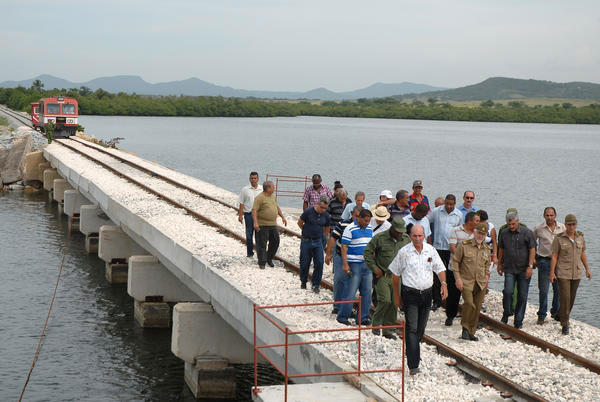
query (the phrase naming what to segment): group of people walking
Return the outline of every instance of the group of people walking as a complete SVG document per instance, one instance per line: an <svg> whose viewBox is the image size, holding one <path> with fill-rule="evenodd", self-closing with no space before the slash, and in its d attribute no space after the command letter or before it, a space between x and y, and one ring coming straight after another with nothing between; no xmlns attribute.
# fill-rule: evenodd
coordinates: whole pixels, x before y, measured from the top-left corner
<svg viewBox="0 0 600 402"><path fill-rule="evenodd" d="M469 190L464 192L462 205L456 207L456 195L436 198L432 207L423 192L422 180L413 181L412 192L400 189L394 197L390 190L380 192L379 200L371 206L365 201L365 193L358 191L352 200L341 184L337 181L332 192L323 182L320 175L315 174L303 197L303 211L297 223L302 232L300 246L300 287L306 290L311 262L313 266L311 290L319 294L324 264L333 264L334 302L354 300L358 291L361 296L360 316L354 311L351 303L335 304L332 312L340 324L352 325L351 321L376 327L396 325L398 307L403 310L406 323L407 362L411 376L419 372L420 352L419 344L424 334L430 312L445 304L446 326L452 326L462 298L461 338L477 342L476 331L490 276L490 268L496 265L498 274L504 277L502 322L507 324L510 316L514 316L514 328L522 328L527 302L529 285L534 269L538 269L539 305L537 324L544 325L547 314L550 285L553 295L550 311L552 318L561 322L563 335L569 334L569 318L583 270L591 280L591 273L586 256L584 235L577 230L577 220L573 214L566 215L564 225L556 220L556 211L552 206L544 209L544 222L531 230L521 223L516 208L506 210L506 223L497 230L488 220L488 214L474 205L475 193ZM279 242L277 215L288 226L273 194L274 184L269 181L263 183L262 193L258 188L258 173L252 171L249 184L240 193L239 221L246 223L247 255L253 257L252 237L255 232L259 267L272 266ZM394 340L396 336L391 328L373 329L373 333ZM371 316L371 305L376 308Z"/></svg>

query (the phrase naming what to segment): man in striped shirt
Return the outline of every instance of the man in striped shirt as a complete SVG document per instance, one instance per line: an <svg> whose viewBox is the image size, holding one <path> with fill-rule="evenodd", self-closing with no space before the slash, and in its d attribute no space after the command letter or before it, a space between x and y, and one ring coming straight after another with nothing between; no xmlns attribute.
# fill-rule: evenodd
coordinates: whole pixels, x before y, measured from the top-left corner
<svg viewBox="0 0 600 402"><path fill-rule="evenodd" d="M372 216L371 210L365 209L360 212L356 221L346 227L342 236L342 269L345 274L350 276L345 290L344 301L353 300L358 289L362 298L361 303L361 317L356 317L356 321L361 320L362 325L370 325L369 316L371 303L372 287L372 273L366 265L364 259L364 251L367 245L373 236L373 232L370 223ZM352 303L340 305L337 317L337 321L346 325L351 325L349 320L352 310Z"/></svg>

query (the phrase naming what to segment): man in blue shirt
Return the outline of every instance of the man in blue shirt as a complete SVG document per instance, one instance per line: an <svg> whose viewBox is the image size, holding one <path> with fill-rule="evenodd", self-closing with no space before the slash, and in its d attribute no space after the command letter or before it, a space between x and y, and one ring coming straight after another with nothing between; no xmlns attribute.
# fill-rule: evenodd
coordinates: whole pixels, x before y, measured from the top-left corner
<svg viewBox="0 0 600 402"><path fill-rule="evenodd" d="M308 278L310 264L312 259L314 266L312 278L312 291L318 294L322 275L324 258L323 243L322 241L323 235L329 236L330 226L330 216L327 211L329 204L329 198L326 196L321 196L317 205L306 209L299 218L298 225L302 231L300 250L300 272L301 288L306 290L306 285Z"/></svg>
<svg viewBox="0 0 600 402"><path fill-rule="evenodd" d="M456 197L452 194L447 194L444 200L444 204L433 209L428 217L433 231L433 246L437 251L446 269L449 269L450 254L449 239L452 229L457 226L460 226L464 219L461 212L455 207L456 201ZM440 291L441 289L441 284L437 275L434 275L433 294L433 303L432 310L435 311L441 306L442 302Z"/></svg>
<svg viewBox="0 0 600 402"><path fill-rule="evenodd" d="M357 290L360 290L361 300L361 317L357 317L357 321L361 320L362 325L370 325L369 317L372 293L372 273L365 263L364 258L364 251L372 236L372 228L370 225L372 214L370 210L365 209L360 212L358 219L344 229L341 243L342 245L342 270L346 274L351 276L345 290L344 301L353 300ZM346 325L350 325L349 319L352 309L352 304L340 304L337 321Z"/></svg>
<svg viewBox="0 0 600 402"><path fill-rule="evenodd" d="M463 199L464 203L457 208L462 214L462 222L464 225L467 213L472 212L476 212L480 209L473 205L475 197L474 192L470 190L468 190L464 192Z"/></svg>

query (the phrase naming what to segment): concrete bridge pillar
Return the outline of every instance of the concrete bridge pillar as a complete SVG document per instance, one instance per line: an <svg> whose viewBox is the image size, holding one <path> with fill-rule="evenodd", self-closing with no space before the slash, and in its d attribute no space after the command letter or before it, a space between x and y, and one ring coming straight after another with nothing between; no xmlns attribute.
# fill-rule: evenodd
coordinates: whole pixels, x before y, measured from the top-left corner
<svg viewBox="0 0 600 402"><path fill-rule="evenodd" d="M59 205L61 208L64 204L64 195L65 191L73 189L66 179L59 178L58 179L54 179L53 184L53 198ZM60 212L60 207L59 210Z"/></svg>
<svg viewBox="0 0 600 402"><path fill-rule="evenodd" d="M136 256L129 257L128 266L128 294L134 298L134 317L141 327L170 328L171 316L171 311L169 303L178 302L200 301L201 299L176 277L152 255Z"/></svg>
<svg viewBox="0 0 600 402"><path fill-rule="evenodd" d="M136 243L117 226L101 226L99 233L98 255L106 264L106 276L109 282L115 284L127 284L128 264L128 259L133 255L149 255L144 249Z"/></svg>
<svg viewBox="0 0 600 402"><path fill-rule="evenodd" d="M223 398L233 398L235 394L235 375L231 374L229 363L248 363L253 361L253 347L216 313L210 304L202 303L179 303L173 308L172 352L185 362L185 380L195 397L217 397L213 392Z"/></svg>
<svg viewBox="0 0 600 402"><path fill-rule="evenodd" d="M89 202L78 190L72 189L74 190L65 190L64 195L64 206L63 210L64 214L70 218L69 223L69 230L79 230L80 222L80 209L83 204L89 204Z"/></svg>
<svg viewBox="0 0 600 402"><path fill-rule="evenodd" d="M43 171L43 188L49 192L49 197L50 201L52 201L52 197L53 185L54 180L60 178L59 173L58 175L57 169L53 168L48 168Z"/></svg>
<svg viewBox="0 0 600 402"><path fill-rule="evenodd" d="M82 205L80 208L80 226L79 230L86 236L85 245L87 253L98 253L98 248L100 227L103 225L109 225L114 226L114 224L98 205Z"/></svg>

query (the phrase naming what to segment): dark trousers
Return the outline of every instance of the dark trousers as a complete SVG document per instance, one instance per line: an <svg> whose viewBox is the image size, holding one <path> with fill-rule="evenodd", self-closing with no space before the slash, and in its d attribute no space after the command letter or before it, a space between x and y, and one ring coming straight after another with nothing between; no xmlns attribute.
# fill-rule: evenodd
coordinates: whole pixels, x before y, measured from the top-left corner
<svg viewBox="0 0 600 402"><path fill-rule="evenodd" d="M274 258L278 249L280 240L277 226L260 226L258 231L256 233L256 237L258 261L259 266L263 266ZM266 247L268 242L268 248Z"/></svg>
<svg viewBox="0 0 600 402"><path fill-rule="evenodd" d="M246 236L247 256L254 256L253 247L253 242L254 233L253 218L251 213L246 213L245 211L244 215L245 229Z"/></svg>
<svg viewBox="0 0 600 402"><path fill-rule="evenodd" d="M432 301L432 294L431 290L427 292L419 294L408 290L405 286L402 286L402 298L406 323L406 349L407 361L409 369L418 367L420 360L420 342L423 337L428 319Z"/></svg>
<svg viewBox="0 0 600 402"><path fill-rule="evenodd" d="M313 261L312 287L319 288L322 276L324 259L322 242L321 238L313 239L302 238L300 246L300 279L302 284L307 284L311 260Z"/></svg>
<svg viewBox="0 0 600 402"><path fill-rule="evenodd" d="M540 257L538 260L538 278L539 300L539 304L538 317L545 318L547 314L548 304L548 296L550 284L549 282L550 264L551 259L546 257ZM552 284L552 302L550 311L552 316L553 315L557 314L560 305L559 298L558 282L556 279Z"/></svg>
<svg viewBox="0 0 600 402"><path fill-rule="evenodd" d="M452 270L448 269L446 271L446 279L448 292L448 296L446 300L446 314L447 318L454 319L458 312L458 307L461 295L460 290L456 287L455 278Z"/></svg>
<svg viewBox="0 0 600 402"><path fill-rule="evenodd" d="M519 273L504 273L503 305L504 311L502 315L509 316L512 310L513 296L516 283L517 291L517 303L514 312L515 317L514 322L515 325L521 325L525 316L530 280L532 278L526 278L526 274L524 271Z"/></svg>
<svg viewBox="0 0 600 402"><path fill-rule="evenodd" d="M575 300L577 291L580 281L579 279L575 280L565 279L561 279L557 278L554 282L558 282L559 286L560 300L560 305L558 313L560 320L562 326L568 326L570 314Z"/></svg>
<svg viewBox="0 0 600 402"><path fill-rule="evenodd" d="M432 292L433 304L440 306L442 305L441 290L441 283L437 274L433 273L433 279L434 279ZM436 250L438 253L446 269L448 269L450 257L450 250Z"/></svg>

